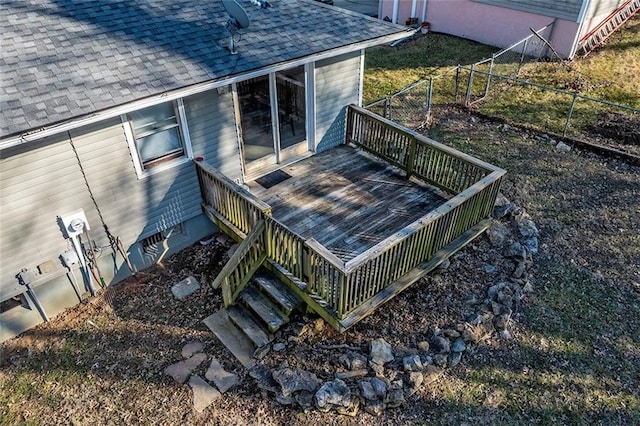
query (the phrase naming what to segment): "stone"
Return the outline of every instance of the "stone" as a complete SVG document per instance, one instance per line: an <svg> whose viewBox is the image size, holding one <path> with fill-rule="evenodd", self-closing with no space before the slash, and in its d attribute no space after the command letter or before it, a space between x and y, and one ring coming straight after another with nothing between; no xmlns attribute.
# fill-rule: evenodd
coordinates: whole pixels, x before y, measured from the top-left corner
<svg viewBox="0 0 640 426"><path fill-rule="evenodd" d="M165 368L164 373L172 377L176 382L181 383L185 383L187 379L194 370L206 359L206 355L203 353L198 353L185 360L171 365Z"/></svg>
<svg viewBox="0 0 640 426"><path fill-rule="evenodd" d="M518 221L517 225L520 233L523 237L527 238L532 237L536 237L540 234L534 221L527 217L525 217Z"/></svg>
<svg viewBox="0 0 640 426"><path fill-rule="evenodd" d="M276 401L282 405L292 405L295 401L295 399L294 395L289 395L285 396L281 391L279 391L275 393Z"/></svg>
<svg viewBox="0 0 640 426"><path fill-rule="evenodd" d="M434 355L433 360L434 365L442 367L446 366L448 362L448 355L446 354L438 354Z"/></svg>
<svg viewBox="0 0 640 426"><path fill-rule="evenodd" d="M444 369L437 367L438 366L428 365L423 373L423 384L428 385L434 382L440 378L444 373Z"/></svg>
<svg viewBox="0 0 640 426"><path fill-rule="evenodd" d="M423 369L423 366L419 355L411 355L403 358L403 365L404 371L412 372L419 371Z"/></svg>
<svg viewBox="0 0 640 426"><path fill-rule="evenodd" d="M419 351L425 353L429 352L430 348L430 345L428 341L420 341L422 342L418 342L417 347Z"/></svg>
<svg viewBox="0 0 640 426"><path fill-rule="evenodd" d="M571 146L562 142L558 142L558 143L556 146L557 149L564 151L571 151Z"/></svg>
<svg viewBox="0 0 640 426"><path fill-rule="evenodd" d="M466 321L470 324L476 326L481 324L484 320L484 318L482 314L475 312L467 316Z"/></svg>
<svg viewBox="0 0 640 426"><path fill-rule="evenodd" d="M286 348L286 344L281 342L279 342L274 344L273 345L272 349L274 352L278 352L283 350Z"/></svg>
<svg viewBox="0 0 640 426"><path fill-rule="evenodd" d="M503 246L507 238L509 232L505 225L499 222L493 222L491 226L487 229L486 234L488 238L490 243L494 246L499 247Z"/></svg>
<svg viewBox="0 0 640 426"><path fill-rule="evenodd" d="M367 357L364 355L353 351L346 354L341 355L338 360L342 366L348 370L359 370L367 368Z"/></svg>
<svg viewBox="0 0 640 426"><path fill-rule="evenodd" d="M515 242L506 249L504 255L505 257L512 258L516 260L525 260L527 256L527 252L524 246L520 242Z"/></svg>
<svg viewBox="0 0 640 426"><path fill-rule="evenodd" d="M484 271L489 274L495 274L498 272L499 268L496 266L488 264L485 264L484 267Z"/></svg>
<svg viewBox="0 0 640 426"><path fill-rule="evenodd" d="M462 337L459 337L453 341L452 346L451 344L451 349L454 353L458 352L462 352L466 349L466 345Z"/></svg>
<svg viewBox="0 0 640 426"><path fill-rule="evenodd" d="M314 393L307 391L302 391L295 394L294 399L302 409L306 412L313 410L313 401Z"/></svg>
<svg viewBox="0 0 640 426"><path fill-rule="evenodd" d="M437 270L442 271L448 270L450 268L451 264L450 260L449 259L445 259L437 266Z"/></svg>
<svg viewBox="0 0 640 426"><path fill-rule="evenodd" d="M510 201L500 192L499 192L496 197L496 199L494 205L494 206L499 207L509 204L510 204Z"/></svg>
<svg viewBox="0 0 640 426"><path fill-rule="evenodd" d="M433 363L433 358L430 356L425 354L421 354L423 355L420 355L420 359L423 366L424 368L427 364L428 365Z"/></svg>
<svg viewBox="0 0 640 426"><path fill-rule="evenodd" d="M202 352L204 349L204 345L202 342L198 341L194 341L189 343L184 346L181 352L183 358L189 358L196 353Z"/></svg>
<svg viewBox="0 0 640 426"><path fill-rule="evenodd" d="M500 219L512 213L516 208L515 204L509 203L502 206L496 207L493 214L494 218Z"/></svg>
<svg viewBox="0 0 640 426"><path fill-rule="evenodd" d="M420 372L414 371L409 373L408 387L407 392L407 396L411 396L418 391L424 380L424 375Z"/></svg>
<svg viewBox="0 0 640 426"><path fill-rule="evenodd" d="M454 352L451 357L450 364L452 367L457 365L461 362L462 354L461 352Z"/></svg>
<svg viewBox="0 0 640 426"><path fill-rule="evenodd" d="M285 398L298 391L305 390L311 392L315 391L318 387L320 383L315 374L304 370L296 369L286 367L272 371L272 377L281 387L282 394Z"/></svg>
<svg viewBox="0 0 640 426"><path fill-rule="evenodd" d="M450 342L447 338L440 336L434 336L431 340L430 345L431 343L432 350L437 354L445 354L450 352Z"/></svg>
<svg viewBox="0 0 640 426"><path fill-rule="evenodd" d="M252 357L259 360L264 358L271 350L271 346L267 344L263 346L256 349L255 350Z"/></svg>
<svg viewBox="0 0 640 426"><path fill-rule="evenodd" d="M522 290L527 293L529 293L533 292L533 286L530 282L526 282Z"/></svg>
<svg viewBox="0 0 640 426"><path fill-rule="evenodd" d="M379 397L384 398L386 395L388 387L388 384L384 380L377 377L375 377L370 379L370 381L371 385L375 392Z"/></svg>
<svg viewBox="0 0 640 426"><path fill-rule="evenodd" d="M278 383L274 379L271 370L265 366L261 364L257 364L249 370L249 375L256 380L259 388L267 391L277 393L279 389Z"/></svg>
<svg viewBox="0 0 640 426"><path fill-rule="evenodd" d="M522 278L524 274L526 271L526 263L523 261L519 261L512 275L513 278Z"/></svg>
<svg viewBox="0 0 640 426"><path fill-rule="evenodd" d="M189 384L193 392L193 404L194 408L198 413L202 413L214 400L221 397L221 393L216 389L208 384L205 380L195 374L189 379Z"/></svg>
<svg viewBox="0 0 640 426"><path fill-rule="evenodd" d="M236 374L226 371L215 357L212 357L211 363L208 369L205 374L206 379L213 382L217 388L221 393L224 393L239 382L239 378Z"/></svg>
<svg viewBox="0 0 640 426"><path fill-rule="evenodd" d="M347 416L351 417L355 417L359 411L360 403L358 399L354 397L352 397L349 402L346 406L336 406L336 410L338 414Z"/></svg>
<svg viewBox="0 0 640 426"><path fill-rule="evenodd" d="M176 298L180 300L183 300L200 289L200 283L192 276L190 276L185 279L175 284L171 287L171 291Z"/></svg>
<svg viewBox="0 0 640 426"><path fill-rule="evenodd" d="M503 290L504 288L508 286L508 282L500 282L490 287L487 291L487 295L490 300L495 300L499 292Z"/></svg>
<svg viewBox="0 0 640 426"><path fill-rule="evenodd" d="M391 408L397 408L405 403L404 393L402 389L393 389L388 392L387 396L384 401L386 407Z"/></svg>
<svg viewBox="0 0 640 426"><path fill-rule="evenodd" d="M529 252L533 255L537 254L539 250L539 242L538 238L534 236L535 237L528 238L523 241L523 244Z"/></svg>
<svg viewBox="0 0 640 426"><path fill-rule="evenodd" d="M370 402L365 405L364 410L368 413L372 415L377 417L382 415L383 414L386 407L386 403L377 401L375 402Z"/></svg>
<svg viewBox="0 0 640 426"><path fill-rule="evenodd" d="M368 370L366 369L360 369L362 370L357 370L342 372L337 372L335 376L337 378L343 380L360 377L364 377L368 375Z"/></svg>
<svg viewBox="0 0 640 426"><path fill-rule="evenodd" d="M446 329L442 330L441 333L439 333L446 337L451 339L452 338L456 338L460 336L460 332L456 331L458 330L450 329Z"/></svg>
<svg viewBox="0 0 640 426"><path fill-rule="evenodd" d="M346 407L351 403L351 392L348 386L340 379L335 379L337 380L325 382L315 394L315 398L316 406L323 409L329 405L334 405Z"/></svg>
<svg viewBox="0 0 640 426"><path fill-rule="evenodd" d="M360 380L358 383L358 387L360 391L360 395L365 399L374 401L379 399L379 395L376 392L372 385L370 380Z"/></svg>
<svg viewBox="0 0 640 426"><path fill-rule="evenodd" d="M383 365L388 362L393 361L394 357L392 351L391 345L381 338L371 341L370 346L370 362L374 364Z"/></svg>
<svg viewBox="0 0 640 426"><path fill-rule="evenodd" d="M510 340L512 339L512 335L510 331L506 329L502 330L501 330L499 334L502 339L506 340Z"/></svg>

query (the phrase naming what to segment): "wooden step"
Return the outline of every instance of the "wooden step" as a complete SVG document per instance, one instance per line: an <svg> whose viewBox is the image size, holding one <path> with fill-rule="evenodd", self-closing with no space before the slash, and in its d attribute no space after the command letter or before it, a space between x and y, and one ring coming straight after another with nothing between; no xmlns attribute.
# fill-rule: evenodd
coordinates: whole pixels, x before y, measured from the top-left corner
<svg viewBox="0 0 640 426"><path fill-rule="evenodd" d="M267 324L269 331L274 332L288 322L288 317L278 309L278 307L265 296L252 287L247 287L241 294L240 299L263 321Z"/></svg>
<svg viewBox="0 0 640 426"><path fill-rule="evenodd" d="M259 323L249 311L243 307L237 304L227 307L227 311L230 319L252 342L256 347L261 347L269 343L274 338Z"/></svg>
<svg viewBox="0 0 640 426"><path fill-rule="evenodd" d="M228 315L227 310L223 308L210 316L203 320L204 323L233 355L245 368L250 369L255 365L255 361L253 355L255 348L251 341L231 320Z"/></svg>
<svg viewBox="0 0 640 426"><path fill-rule="evenodd" d="M301 305L303 301L295 293L279 280L266 272L261 272L253 277L253 280L259 290L264 294L270 297L270 299L277 304L279 308L284 314L288 315L295 309Z"/></svg>

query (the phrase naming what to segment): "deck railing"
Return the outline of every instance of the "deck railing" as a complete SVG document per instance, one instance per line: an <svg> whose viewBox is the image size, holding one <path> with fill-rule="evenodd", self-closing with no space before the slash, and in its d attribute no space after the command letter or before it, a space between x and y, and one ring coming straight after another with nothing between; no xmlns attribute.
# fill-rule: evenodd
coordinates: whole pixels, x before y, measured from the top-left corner
<svg viewBox="0 0 640 426"><path fill-rule="evenodd" d="M388 287L425 262L468 230L490 215L505 171L436 142L358 107L350 106L348 110L346 140L405 171L408 177L414 177L439 188L452 195L445 203L408 226L346 263L313 239L306 240L272 217L270 207L202 161L196 162L204 203L240 232L243 239L261 219L265 222L266 257L281 266L298 279L306 283L306 292L315 299L321 300L330 314L339 320L344 319Z"/></svg>

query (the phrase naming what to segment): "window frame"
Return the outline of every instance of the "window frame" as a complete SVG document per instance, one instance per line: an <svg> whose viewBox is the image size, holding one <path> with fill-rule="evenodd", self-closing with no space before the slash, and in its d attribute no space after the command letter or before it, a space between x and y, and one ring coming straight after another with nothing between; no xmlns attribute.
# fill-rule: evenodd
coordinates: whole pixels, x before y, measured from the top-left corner
<svg viewBox="0 0 640 426"><path fill-rule="evenodd" d="M157 173L177 166L183 164L192 160L193 154L188 128L186 114L182 97L172 101L168 101L163 103L170 103L175 113L176 124L162 126L161 130L166 130L177 127L182 150L178 151L169 152L165 155L145 162L142 161L137 141L139 138L148 136L153 133L145 133L141 136L136 137L130 113L122 114L121 118L130 152L138 179L142 179Z"/></svg>

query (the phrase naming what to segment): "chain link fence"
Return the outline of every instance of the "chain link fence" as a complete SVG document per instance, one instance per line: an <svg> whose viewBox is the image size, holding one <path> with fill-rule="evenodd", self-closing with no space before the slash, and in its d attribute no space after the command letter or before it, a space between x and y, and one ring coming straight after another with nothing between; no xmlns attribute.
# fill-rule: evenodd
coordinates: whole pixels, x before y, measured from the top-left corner
<svg viewBox="0 0 640 426"><path fill-rule="evenodd" d="M491 57L468 66L458 66L443 73L415 83L388 97L368 105L367 109L410 128L418 130L428 126L434 106L456 104L470 107L484 114L543 131L573 138L584 138L596 134L619 141L621 149L640 156L640 109L589 97L573 92L523 80L517 78L524 63L537 61L549 54L552 49L545 41L551 25L534 32L530 36L509 47L498 52Z"/></svg>

